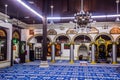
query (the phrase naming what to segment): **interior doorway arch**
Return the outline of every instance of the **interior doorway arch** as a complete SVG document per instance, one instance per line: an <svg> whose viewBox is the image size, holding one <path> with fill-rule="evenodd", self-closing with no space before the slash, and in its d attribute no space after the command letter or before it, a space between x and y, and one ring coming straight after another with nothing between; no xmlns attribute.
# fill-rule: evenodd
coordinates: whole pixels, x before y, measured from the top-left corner
<svg viewBox="0 0 120 80"><path fill-rule="evenodd" d="M79 60L88 60L88 49L86 45L85 44L81 44L78 49L78 54Z"/></svg>
<svg viewBox="0 0 120 80"><path fill-rule="evenodd" d="M96 62L101 63L107 63L112 56L110 57L109 58L109 53L112 52L112 40L113 40L111 36L107 34L100 34L102 35L98 35L95 40L96 49L95 52L95 56Z"/></svg>

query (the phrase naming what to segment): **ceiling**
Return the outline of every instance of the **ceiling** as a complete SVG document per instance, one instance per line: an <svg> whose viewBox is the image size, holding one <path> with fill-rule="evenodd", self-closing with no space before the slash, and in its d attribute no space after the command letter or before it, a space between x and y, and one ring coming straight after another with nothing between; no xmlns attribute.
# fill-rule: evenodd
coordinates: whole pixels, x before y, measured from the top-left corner
<svg viewBox="0 0 120 80"><path fill-rule="evenodd" d="M53 15L59 17L73 17L75 13L80 11L80 2L82 1L78 0L21 0L23 1L32 8L36 11L42 15L46 15L44 14L47 13L46 16L51 16L51 10L50 5L53 5L54 6L53 11ZM42 20L38 17L25 8L20 4L16 1L18 0L0 0L0 12L5 13L5 4L9 5L8 6L7 9L7 13L10 17L12 20L12 18L16 18L28 24L33 24L33 23L37 24L42 23ZM84 0L84 11L88 11L92 13L92 15L101 15L116 14L116 0ZM105 18L103 19L96 19L96 21L115 21L115 18ZM70 20L55 20L54 22L58 23L63 22L61 23L72 21ZM119 12L120 10L120 5L119 7Z"/></svg>

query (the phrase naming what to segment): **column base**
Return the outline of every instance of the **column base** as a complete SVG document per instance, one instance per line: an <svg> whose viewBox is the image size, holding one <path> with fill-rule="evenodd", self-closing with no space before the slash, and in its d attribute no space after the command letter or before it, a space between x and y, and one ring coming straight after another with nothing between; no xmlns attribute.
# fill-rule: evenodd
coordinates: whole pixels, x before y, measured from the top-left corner
<svg viewBox="0 0 120 80"><path fill-rule="evenodd" d="M55 60L51 60L52 63L55 63Z"/></svg>
<svg viewBox="0 0 120 80"><path fill-rule="evenodd" d="M28 59L24 62L30 62L30 60Z"/></svg>
<svg viewBox="0 0 120 80"><path fill-rule="evenodd" d="M117 62L112 62L112 64L117 64Z"/></svg>
<svg viewBox="0 0 120 80"><path fill-rule="evenodd" d="M94 61L92 61L91 64L96 64L96 62Z"/></svg>
<svg viewBox="0 0 120 80"><path fill-rule="evenodd" d="M42 61L41 60L39 68L40 67L49 67L48 61Z"/></svg>
<svg viewBox="0 0 120 80"><path fill-rule="evenodd" d="M72 60L70 60L70 64L73 64L75 62Z"/></svg>

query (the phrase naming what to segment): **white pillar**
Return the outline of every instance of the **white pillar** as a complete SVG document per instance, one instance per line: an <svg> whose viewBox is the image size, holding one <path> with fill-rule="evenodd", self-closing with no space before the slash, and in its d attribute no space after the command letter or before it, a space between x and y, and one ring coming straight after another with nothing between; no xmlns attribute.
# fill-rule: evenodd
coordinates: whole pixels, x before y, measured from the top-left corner
<svg viewBox="0 0 120 80"><path fill-rule="evenodd" d="M61 43L61 53L63 53L64 47L64 43Z"/></svg>
<svg viewBox="0 0 120 80"><path fill-rule="evenodd" d="M70 63L74 63L74 54L73 43L71 43L70 48Z"/></svg>
<svg viewBox="0 0 120 80"><path fill-rule="evenodd" d="M55 45L56 44L52 43L52 51L51 58L51 62L55 62Z"/></svg>
<svg viewBox="0 0 120 80"><path fill-rule="evenodd" d="M62 55L64 51L64 43L61 43L61 47L60 56L60 60L62 60Z"/></svg>
<svg viewBox="0 0 120 80"><path fill-rule="evenodd" d="M113 42L112 49L112 64L116 64L117 62L116 49L116 44L117 43Z"/></svg>
<svg viewBox="0 0 120 80"><path fill-rule="evenodd" d="M91 56L92 58L91 61L92 59L91 63L93 64L97 63L95 61L95 44L93 42L92 47L92 56Z"/></svg>
<svg viewBox="0 0 120 80"><path fill-rule="evenodd" d="M26 62L30 62L29 55L30 57L29 52L30 54L29 50L30 52L29 47L30 46L26 45L27 55L25 56L25 60Z"/></svg>

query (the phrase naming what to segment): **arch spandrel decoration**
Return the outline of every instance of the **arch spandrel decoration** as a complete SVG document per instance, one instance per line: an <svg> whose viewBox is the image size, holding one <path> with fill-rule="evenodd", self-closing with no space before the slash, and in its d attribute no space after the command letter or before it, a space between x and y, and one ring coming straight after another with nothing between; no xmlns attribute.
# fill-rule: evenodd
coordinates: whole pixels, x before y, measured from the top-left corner
<svg viewBox="0 0 120 80"><path fill-rule="evenodd" d="M96 41L96 44L105 44L105 40L103 38L99 37Z"/></svg>
<svg viewBox="0 0 120 80"><path fill-rule="evenodd" d="M5 37L6 35L4 31L2 30L0 30L0 35L1 37Z"/></svg>
<svg viewBox="0 0 120 80"><path fill-rule="evenodd" d="M76 32L75 29L68 29L66 32L66 34L77 34L77 30Z"/></svg>
<svg viewBox="0 0 120 80"><path fill-rule="evenodd" d="M114 27L110 30L110 34L120 34L120 28L118 27Z"/></svg>
<svg viewBox="0 0 120 80"><path fill-rule="evenodd" d="M98 34L99 32L99 30L94 27L91 27L90 31L87 33L92 34Z"/></svg>
<svg viewBox="0 0 120 80"><path fill-rule="evenodd" d="M16 30L13 34L13 38L20 39L20 36L18 32Z"/></svg>
<svg viewBox="0 0 120 80"><path fill-rule="evenodd" d="M49 29L47 33L47 35L57 35L57 32L53 29Z"/></svg>

